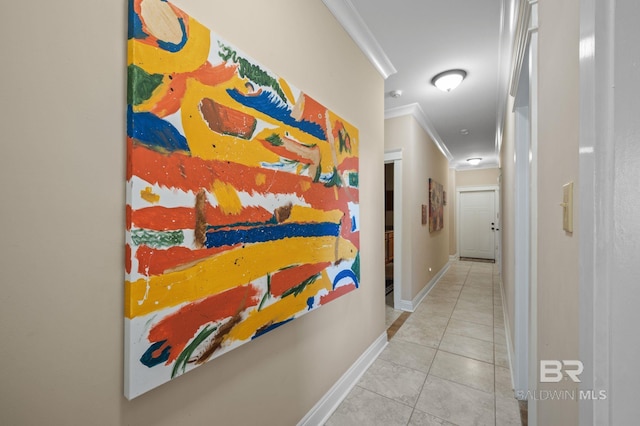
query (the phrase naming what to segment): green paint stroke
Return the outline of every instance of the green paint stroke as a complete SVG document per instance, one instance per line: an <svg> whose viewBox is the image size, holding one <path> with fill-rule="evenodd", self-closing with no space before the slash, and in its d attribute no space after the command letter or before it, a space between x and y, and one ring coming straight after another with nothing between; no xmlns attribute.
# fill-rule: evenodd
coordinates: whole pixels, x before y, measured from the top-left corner
<svg viewBox="0 0 640 426"><path fill-rule="evenodd" d="M151 97L153 92L163 81L163 74L149 74L141 68L133 64L128 66L128 76L127 101L129 105L138 105Z"/></svg>
<svg viewBox="0 0 640 426"><path fill-rule="evenodd" d="M220 48L219 55L224 61L231 61L239 65L238 71L241 78L246 77L258 85L270 87L275 91L286 105L288 102L285 95L278 82L266 72L257 65L253 64L243 57L238 56L237 52L230 47L225 45L219 41L218 43Z"/></svg>
<svg viewBox="0 0 640 426"><path fill-rule="evenodd" d="M336 167L334 167L332 175L330 179L324 184L326 187L330 187L335 186L340 187L342 186L342 182L338 171Z"/></svg>
<svg viewBox="0 0 640 426"><path fill-rule="evenodd" d="M281 138L278 134L275 133L270 136L266 138L266 141L270 143L271 145L276 146L281 146L284 144Z"/></svg>
<svg viewBox="0 0 640 426"><path fill-rule="evenodd" d="M352 172L350 173L349 174L349 185L356 188L359 186L359 174L356 172Z"/></svg>
<svg viewBox="0 0 640 426"><path fill-rule="evenodd" d="M264 295L258 307L258 311L262 310L264 304L271 296L271 274L267 274L267 290Z"/></svg>
<svg viewBox="0 0 640 426"><path fill-rule="evenodd" d="M164 248L182 244L184 241L184 235L182 231L157 231L142 229L135 229L131 231L131 237L134 244L139 246L144 244L152 248Z"/></svg>
<svg viewBox="0 0 640 426"><path fill-rule="evenodd" d="M321 277L321 273L312 276L308 278L300 284L294 287L289 289L282 294L282 298L286 297L292 294L296 296L303 292L306 287L312 284Z"/></svg>
<svg viewBox="0 0 640 426"><path fill-rule="evenodd" d="M181 374L185 373L187 365L193 353L202 342L208 338L211 334L217 330L217 326L210 328L210 324L208 324L192 341L180 354L177 358L174 365L171 375L172 380L179 372L179 370L182 370Z"/></svg>
<svg viewBox="0 0 640 426"><path fill-rule="evenodd" d="M351 268L358 280L359 283L360 281L360 256L359 251L358 253Z"/></svg>

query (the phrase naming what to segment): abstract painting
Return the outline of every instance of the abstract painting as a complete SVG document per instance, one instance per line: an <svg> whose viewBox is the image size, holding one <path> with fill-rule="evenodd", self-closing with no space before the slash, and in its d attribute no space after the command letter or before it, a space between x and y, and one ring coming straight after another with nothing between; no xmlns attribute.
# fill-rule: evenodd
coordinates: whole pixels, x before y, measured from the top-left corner
<svg viewBox="0 0 640 426"><path fill-rule="evenodd" d="M437 231L443 228L444 209L443 208L443 185L430 178L429 179L429 231L432 232Z"/></svg>
<svg viewBox="0 0 640 426"><path fill-rule="evenodd" d="M166 0L130 0L128 49L125 304L125 396L130 399L175 378L359 287L360 277L359 232L359 141L357 128L226 41Z"/></svg>

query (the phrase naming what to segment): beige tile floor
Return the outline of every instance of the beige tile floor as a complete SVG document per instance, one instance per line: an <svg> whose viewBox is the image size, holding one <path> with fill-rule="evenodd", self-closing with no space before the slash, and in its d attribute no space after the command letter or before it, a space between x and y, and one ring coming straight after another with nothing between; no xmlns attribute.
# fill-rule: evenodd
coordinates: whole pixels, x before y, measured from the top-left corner
<svg viewBox="0 0 640 426"><path fill-rule="evenodd" d="M413 313L399 318L402 313L387 307L387 325L405 320L389 341L388 345L328 420L326 426L459 425L520 425L519 409L513 393L507 355L500 287L494 264L458 261L454 263Z"/></svg>

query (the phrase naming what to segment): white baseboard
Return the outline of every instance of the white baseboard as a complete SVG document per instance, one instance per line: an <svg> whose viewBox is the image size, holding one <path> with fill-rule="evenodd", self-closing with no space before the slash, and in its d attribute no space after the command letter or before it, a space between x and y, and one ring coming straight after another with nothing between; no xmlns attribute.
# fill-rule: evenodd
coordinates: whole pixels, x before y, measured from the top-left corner
<svg viewBox="0 0 640 426"><path fill-rule="evenodd" d="M398 308L403 311L414 312L417 307L427 295L430 290L432 289L442 276L446 273L450 266L452 262L449 262L440 270L411 301L401 299Z"/></svg>
<svg viewBox="0 0 640 426"><path fill-rule="evenodd" d="M458 261L459 259L459 254L457 253L453 255L451 255L449 256L450 262Z"/></svg>
<svg viewBox="0 0 640 426"><path fill-rule="evenodd" d="M515 389L514 374L512 360L514 357L514 352L510 329L509 317L507 308L503 282L501 277L500 279L500 286L501 298L503 314L503 320L505 327L505 335L506 339L508 360L511 380L512 389Z"/></svg>
<svg viewBox="0 0 640 426"><path fill-rule="evenodd" d="M386 329L332 387L300 421L297 426L315 426L324 424L355 385L361 377L384 349L388 343Z"/></svg>

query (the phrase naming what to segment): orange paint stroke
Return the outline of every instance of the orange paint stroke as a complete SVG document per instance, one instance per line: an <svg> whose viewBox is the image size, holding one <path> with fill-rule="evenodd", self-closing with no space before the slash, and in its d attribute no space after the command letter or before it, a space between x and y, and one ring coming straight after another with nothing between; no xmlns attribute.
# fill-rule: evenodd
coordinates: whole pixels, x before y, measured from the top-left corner
<svg viewBox="0 0 640 426"><path fill-rule="evenodd" d="M188 229L194 229L196 222L196 213L194 208L182 207L169 208L160 206L147 207L132 211L130 206L126 206L128 230L132 223L135 228L140 228L161 231ZM226 214L221 208L212 206L208 202L205 206L205 211L206 223L210 225L223 226L228 226L240 223L263 223L273 219L273 213L261 207L255 206L244 207L240 213L232 215Z"/></svg>
<svg viewBox="0 0 640 426"><path fill-rule="evenodd" d="M154 151L140 145L134 145L132 149L132 156L133 174L152 184L158 184L165 187L197 192L201 188L211 188L214 181L218 179L230 184L238 191L262 193L261 187L267 186L270 193L295 194L304 198L312 207L325 210L337 209L348 212L347 203L358 201L358 189L349 187L349 196L343 191L338 191L334 188L328 188L323 183L313 182L311 178L273 170L247 166L235 163L212 160L206 160L177 153L166 155ZM261 174L265 176L265 184L260 186L256 184L257 176Z"/></svg>
<svg viewBox="0 0 640 426"><path fill-rule="evenodd" d="M232 215L227 214L219 207L214 207L207 203L206 214L206 219L208 224L218 226L225 226L234 225L240 223L263 223L273 219L273 213L259 206L250 206L244 207L240 213Z"/></svg>
<svg viewBox="0 0 640 426"><path fill-rule="evenodd" d="M125 220L126 228L127 230L131 230L132 218L132 209L130 205L128 204L127 203L125 210Z"/></svg>
<svg viewBox="0 0 640 426"><path fill-rule="evenodd" d="M180 207L169 208L160 206L153 206L132 211L132 223L136 228L140 228L160 231L164 231L186 229L194 229L196 221L194 208Z"/></svg>
<svg viewBox="0 0 640 426"><path fill-rule="evenodd" d="M338 168L341 172L348 171L353 171L358 170L359 166L359 159L356 157L345 157L339 165Z"/></svg>
<svg viewBox="0 0 640 426"><path fill-rule="evenodd" d="M237 69L237 65L227 66L225 63L214 66L209 62L205 62L202 66L193 72L174 74L170 75L171 79L164 96L149 110L161 118L172 114L179 110L185 93L188 79L193 78L208 86L215 86L230 80L235 74Z"/></svg>
<svg viewBox="0 0 640 426"><path fill-rule="evenodd" d="M355 283L339 287L329 293L325 295L320 297L320 305L323 305L342 296L343 295L348 293L356 289Z"/></svg>
<svg viewBox="0 0 640 426"><path fill-rule="evenodd" d="M129 244L125 244L125 270L128 275L131 271L132 266L131 255L132 252L131 247Z"/></svg>
<svg viewBox="0 0 640 426"><path fill-rule="evenodd" d="M328 267L332 263L328 262L324 262L322 263L302 265L291 268L282 270L277 272L272 275L270 285L271 294L276 297L280 297L283 293L292 288L297 286L307 279L317 274Z"/></svg>
<svg viewBox="0 0 640 426"><path fill-rule="evenodd" d="M176 359L189 341L194 337L199 329L206 324L223 320L259 303L259 290L250 284L242 287L237 287L227 291L184 306L178 311L164 318L151 328L148 337L150 343L166 341L163 347L170 346L171 350L166 364L168 365Z"/></svg>

